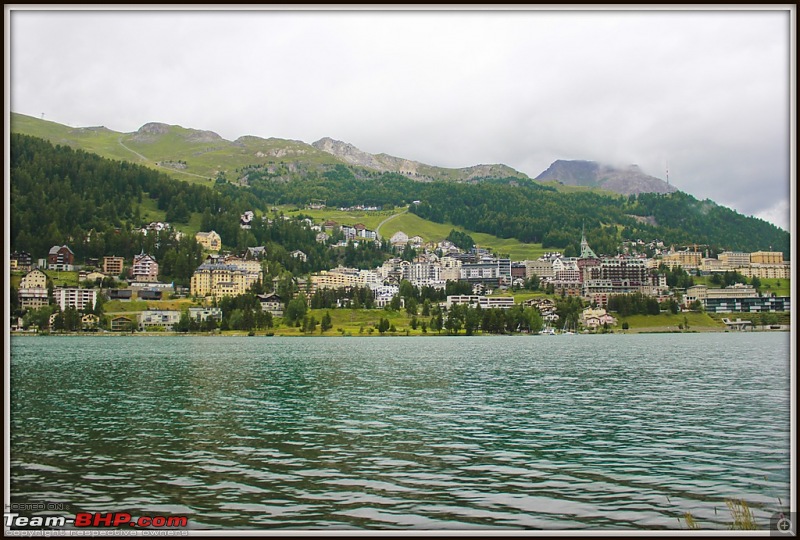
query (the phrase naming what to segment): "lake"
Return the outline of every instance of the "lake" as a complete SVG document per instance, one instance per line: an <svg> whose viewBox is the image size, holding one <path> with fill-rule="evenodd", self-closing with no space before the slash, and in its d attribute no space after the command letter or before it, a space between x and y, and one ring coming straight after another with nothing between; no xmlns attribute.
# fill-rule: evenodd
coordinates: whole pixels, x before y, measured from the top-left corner
<svg viewBox="0 0 800 540"><path fill-rule="evenodd" d="M733 521L725 500L740 499L748 503L760 527L767 528L770 514L788 505L790 480L790 333L690 333L682 334L549 336L313 338L172 336L11 337L11 497L14 504L66 503L67 513L124 511L136 515L186 515L195 529L607 530L682 529L687 511L705 528L724 529Z"/></svg>

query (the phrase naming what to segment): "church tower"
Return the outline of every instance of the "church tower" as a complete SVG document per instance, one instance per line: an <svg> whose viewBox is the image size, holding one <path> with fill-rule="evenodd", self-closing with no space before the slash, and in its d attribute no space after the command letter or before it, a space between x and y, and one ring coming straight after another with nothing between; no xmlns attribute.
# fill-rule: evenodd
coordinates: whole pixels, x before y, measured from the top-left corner
<svg viewBox="0 0 800 540"><path fill-rule="evenodd" d="M579 258L583 259L590 258L598 258L597 256L589 246L587 241L585 237L584 228L582 225L582 236L580 246L581 249Z"/></svg>

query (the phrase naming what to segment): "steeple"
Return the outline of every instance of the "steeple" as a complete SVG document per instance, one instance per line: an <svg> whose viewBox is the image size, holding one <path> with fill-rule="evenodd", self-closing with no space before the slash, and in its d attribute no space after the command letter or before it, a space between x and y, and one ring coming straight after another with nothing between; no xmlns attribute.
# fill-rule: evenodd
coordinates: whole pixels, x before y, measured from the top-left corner
<svg viewBox="0 0 800 540"><path fill-rule="evenodd" d="M585 236L585 232L584 231L585 227L582 223L582 234L580 248L581 246L581 252L579 258L583 259L590 258L597 258L597 256L589 246Z"/></svg>

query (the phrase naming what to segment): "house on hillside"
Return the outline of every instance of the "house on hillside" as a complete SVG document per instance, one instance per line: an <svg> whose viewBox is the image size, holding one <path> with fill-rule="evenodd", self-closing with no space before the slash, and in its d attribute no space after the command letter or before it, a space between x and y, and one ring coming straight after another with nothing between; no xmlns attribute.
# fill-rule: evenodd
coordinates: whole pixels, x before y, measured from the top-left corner
<svg viewBox="0 0 800 540"><path fill-rule="evenodd" d="M205 249L211 251L219 251L221 248L221 236L213 230L209 232L200 232L196 233L195 238L198 243Z"/></svg>
<svg viewBox="0 0 800 540"><path fill-rule="evenodd" d="M59 271L72 271L74 268L74 254L68 246L64 245L62 246L53 246L49 251L47 261L47 265L48 269Z"/></svg>
<svg viewBox="0 0 800 540"><path fill-rule="evenodd" d="M122 274L125 260L123 257L113 256L103 256L102 269L103 273L110 276L118 276Z"/></svg>
<svg viewBox="0 0 800 540"><path fill-rule="evenodd" d="M13 252L10 256L10 270L29 271L32 269L32 256L27 252Z"/></svg>
<svg viewBox="0 0 800 540"><path fill-rule="evenodd" d="M140 282L153 282L158 281L158 265L155 260L155 258L147 254L142 253L134 257L131 273L133 277L133 281Z"/></svg>
<svg viewBox="0 0 800 540"><path fill-rule="evenodd" d="M408 243L409 239L408 235L402 231L398 231L392 235L390 239L390 243L394 246L404 246Z"/></svg>

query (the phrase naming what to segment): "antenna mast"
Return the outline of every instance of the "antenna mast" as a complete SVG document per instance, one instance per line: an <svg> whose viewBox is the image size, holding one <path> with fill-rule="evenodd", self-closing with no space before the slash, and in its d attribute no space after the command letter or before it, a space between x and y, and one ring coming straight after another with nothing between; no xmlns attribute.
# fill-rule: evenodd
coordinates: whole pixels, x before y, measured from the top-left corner
<svg viewBox="0 0 800 540"><path fill-rule="evenodd" d="M669 186L669 174L668 165L668 161L666 161L666 181Z"/></svg>

